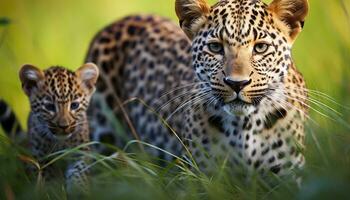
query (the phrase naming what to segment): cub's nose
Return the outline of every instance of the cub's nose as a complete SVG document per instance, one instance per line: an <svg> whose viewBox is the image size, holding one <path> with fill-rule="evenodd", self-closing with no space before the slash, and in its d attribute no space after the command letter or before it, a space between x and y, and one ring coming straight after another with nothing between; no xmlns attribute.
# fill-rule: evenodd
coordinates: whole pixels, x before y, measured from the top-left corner
<svg viewBox="0 0 350 200"><path fill-rule="evenodd" d="M68 129L69 125L58 125L59 128L63 130L64 130Z"/></svg>
<svg viewBox="0 0 350 200"><path fill-rule="evenodd" d="M251 78L250 80L234 81L236 80L234 80L230 77L225 77L223 81L224 81L224 83L230 87L238 94L241 90L252 82Z"/></svg>

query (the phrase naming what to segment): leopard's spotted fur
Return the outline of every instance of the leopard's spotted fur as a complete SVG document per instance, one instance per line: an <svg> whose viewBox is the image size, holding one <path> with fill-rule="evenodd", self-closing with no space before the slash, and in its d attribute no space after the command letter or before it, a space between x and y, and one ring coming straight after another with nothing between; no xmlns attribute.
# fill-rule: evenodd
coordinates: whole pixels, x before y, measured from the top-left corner
<svg viewBox="0 0 350 200"><path fill-rule="evenodd" d="M75 72L73 72L62 67L51 67L43 71L31 65L25 65L21 68L20 77L24 91L29 98L31 110L28 122L28 142L33 156L38 160L41 168L50 161L47 156L58 151L76 147L89 142L89 126L86 111L88 107L90 99L95 89L94 85L98 76L98 68L93 64L88 64L84 65ZM67 163L65 173L67 188L70 192L73 188L87 190L87 179L86 160L83 155L76 155L73 160ZM44 181L52 179L62 172L59 168L54 165L50 165L38 173L44 178ZM89 147L82 147L81 151L89 151Z"/></svg>
<svg viewBox="0 0 350 200"><path fill-rule="evenodd" d="M98 80L96 93L93 98L91 109L92 116L91 127L92 139L104 142L110 142L120 145L125 143L120 136L116 137L113 133L116 128L111 126L110 118L103 115L102 108L104 104L115 111L116 117L120 119L126 119L120 108L120 104L129 99L136 97L152 107L154 111L150 110L139 101L134 101L126 104L126 111L141 140L172 152L178 155L182 153L182 147L178 140L172 136L156 114L156 112L163 116L169 116L174 109L187 98L183 97L175 99L165 106L164 104L176 95L181 94L181 89L159 98L166 93L176 88L194 81L194 74L190 67L190 47L188 38L184 35L181 29L168 20L157 16L131 16L117 22L107 27L96 36L90 47L86 61L95 63L99 66L102 75ZM174 116L169 122L174 129L180 131L183 126L183 116ZM151 150L156 155L166 159L171 159L170 155ZM132 135L129 139L136 139ZM159 109L163 104L164 109Z"/></svg>
<svg viewBox="0 0 350 200"><path fill-rule="evenodd" d="M297 70L291 57L291 46L302 28L308 9L307 0L274 0L271 4L267 5L259 0L222 0L211 7L203 0L176 0L176 11L180 20L180 24L186 35L172 22L156 16L134 16L123 19L103 29L95 38L91 44L86 61L96 63L100 68L101 76L97 84L97 91L92 109L93 119L93 139L109 138L116 143L119 138L113 137L113 128L102 114L99 105L104 102L113 110L117 118L126 120L121 108L123 102L135 97L141 99L164 117L189 147L195 159L203 170L210 170L215 162L226 160L233 167L241 165L248 169L255 169L259 171L271 171L280 175L288 173L290 169L302 167L305 158L298 150L304 143L304 121L307 110L305 84L302 76ZM126 112L141 140L152 144L178 155L183 152L181 144L169 129L164 126L159 117L140 102L126 103Z"/></svg>

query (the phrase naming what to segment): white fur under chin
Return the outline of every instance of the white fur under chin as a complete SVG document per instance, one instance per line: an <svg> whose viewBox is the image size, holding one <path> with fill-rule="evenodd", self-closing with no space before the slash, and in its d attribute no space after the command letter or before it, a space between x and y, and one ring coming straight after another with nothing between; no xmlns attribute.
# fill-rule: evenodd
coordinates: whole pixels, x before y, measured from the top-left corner
<svg viewBox="0 0 350 200"><path fill-rule="evenodd" d="M255 110L253 105L247 105L229 104L225 104L223 108L226 113L233 116L246 116L254 112L254 110Z"/></svg>

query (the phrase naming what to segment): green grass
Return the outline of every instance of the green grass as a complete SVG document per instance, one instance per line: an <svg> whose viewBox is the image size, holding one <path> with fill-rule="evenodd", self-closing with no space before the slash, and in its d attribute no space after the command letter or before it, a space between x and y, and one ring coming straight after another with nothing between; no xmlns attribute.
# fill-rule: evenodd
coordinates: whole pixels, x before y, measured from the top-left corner
<svg viewBox="0 0 350 200"><path fill-rule="evenodd" d="M310 114L312 121L308 122L305 157L307 161L302 186L300 190L286 180L279 180L272 188L257 178L247 181L238 177L234 177L219 170L215 176L209 176L192 172L178 163L173 163L163 167L156 166L141 154L126 154L124 157L127 162L114 159L96 164L93 168L95 174L92 178L93 190L91 199L114 199L118 197L122 199L315 199L350 199L350 108L350 69L350 17L350 0L310 0L310 14L306 22L304 30L296 42L293 51L294 60L306 79L309 88L323 92L335 99L336 103L318 96L313 96L341 113L339 117L324 106L312 105L316 110L328 115L325 117L312 110ZM118 18L133 13L154 13L166 16L176 21L173 0L131 0L126 2L119 0L74 0L51 1L37 0L28 1L20 0L2 2L0 8L0 96L10 103L24 126L29 110L28 102L21 89L18 77L18 70L23 63L32 63L43 68L58 64L74 69L82 64L90 40L99 29ZM8 144L5 138L0 138L0 200L13 193L18 199L38 198L47 199L61 199L66 195L61 183L50 184L43 191L35 193L36 185L25 175L22 163L18 158L18 149ZM98 159L102 159L101 155L94 155Z"/></svg>

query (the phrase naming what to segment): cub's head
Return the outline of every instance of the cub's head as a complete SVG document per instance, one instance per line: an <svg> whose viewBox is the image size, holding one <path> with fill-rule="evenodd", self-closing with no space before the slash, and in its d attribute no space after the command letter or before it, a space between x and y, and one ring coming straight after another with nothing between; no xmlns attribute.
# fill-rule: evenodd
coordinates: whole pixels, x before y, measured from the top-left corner
<svg viewBox="0 0 350 200"><path fill-rule="evenodd" d="M176 12L183 30L192 41L192 60L198 78L202 81L207 83L204 87L204 91L210 91L212 95L223 107L226 111L237 115L251 113L258 107L260 102L272 93L283 91L285 79L288 74L288 68L292 66L291 47L298 34L302 30L305 18L308 12L308 0L274 0L268 5L258 0L222 0L211 7L203 0L176 0Z"/></svg>
<svg viewBox="0 0 350 200"><path fill-rule="evenodd" d="M32 113L46 126L50 129L52 133L59 137L62 136L67 136L74 132L83 122L86 118L86 111L88 107L90 99L95 90L95 84L97 80L99 72L97 66L91 63L87 63L74 72L61 67L51 67L43 71L32 65L25 65L21 68L19 76L22 83L22 87L25 93L29 97Z"/></svg>

